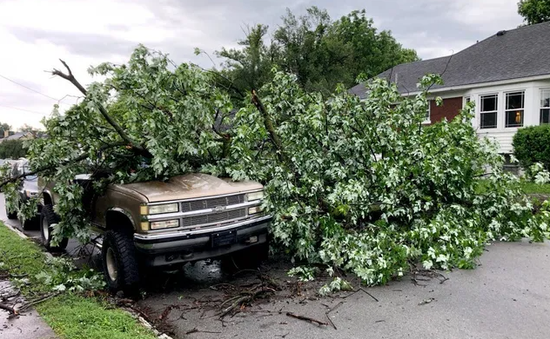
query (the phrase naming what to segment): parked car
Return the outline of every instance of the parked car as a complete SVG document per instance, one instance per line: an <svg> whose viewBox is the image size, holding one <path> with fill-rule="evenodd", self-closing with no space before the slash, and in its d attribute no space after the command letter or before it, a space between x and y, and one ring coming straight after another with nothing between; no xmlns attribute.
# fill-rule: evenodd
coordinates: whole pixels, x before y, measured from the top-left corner
<svg viewBox="0 0 550 339"><path fill-rule="evenodd" d="M10 219L17 219L19 206L24 203L29 199L37 195L39 191L38 184L38 180L37 176L34 175L25 177L18 189L17 206L16 210L8 210L6 203L5 205L7 217ZM30 171L28 164L28 160L23 158L12 162L12 168L11 175L14 177L25 173L29 173ZM41 206L39 203L36 216L30 219L25 220L22 224L23 229L28 229L36 226L39 220L41 210Z"/></svg>
<svg viewBox="0 0 550 339"><path fill-rule="evenodd" d="M154 181L120 185L110 184L101 196L95 196L91 188L93 179L89 176L77 176L76 181L84 187L84 204L93 226L93 230L102 234L102 260L106 282L112 291L132 289L140 282L140 270L149 267L176 267L185 263L206 259L232 256L234 261L258 264L268 254L268 227L272 217L262 214L263 186L255 182L234 182L204 174L190 174L173 177L166 182ZM67 244L67 238L55 247L51 242L53 229L60 220L53 208L59 198L52 190L52 184L44 186L44 205L41 211L40 228L43 245L50 250L64 249Z"/></svg>

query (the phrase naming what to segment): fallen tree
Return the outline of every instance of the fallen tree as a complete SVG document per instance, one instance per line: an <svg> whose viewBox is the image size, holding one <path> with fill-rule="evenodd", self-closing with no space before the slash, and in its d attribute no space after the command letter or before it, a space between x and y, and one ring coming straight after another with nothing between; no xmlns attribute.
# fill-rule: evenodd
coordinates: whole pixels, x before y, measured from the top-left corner
<svg viewBox="0 0 550 339"><path fill-rule="evenodd" d="M427 108L427 90L441 79L436 76L427 76L422 80L423 92L412 98L402 98L396 88L380 79L370 82L368 97L364 102L342 89L327 100L318 95L305 93L296 84L295 77L279 73L273 82L262 90L263 102L253 93L251 104L240 110L236 118L231 159L227 169L235 179L252 178L266 183L267 198L266 210L274 216L272 228L273 239L286 251L298 259L328 265L330 274L343 270L355 272L368 285L383 284L394 277L402 275L420 261L425 268L473 268L486 243L495 240L517 240L525 236L539 242L548 237L549 204L537 215L533 215L532 206L513 185L517 178L503 171L503 159L497 152L497 145L485 139L479 139L471 124L473 104L469 103L457 118L450 122L443 121L429 127L423 125ZM343 287L344 281L338 278L332 284L324 287L324 291Z"/></svg>
<svg viewBox="0 0 550 339"><path fill-rule="evenodd" d="M473 107L470 103L453 122L444 121L428 127L422 124L427 108L427 92L431 85L441 81L437 76L426 76L421 83L425 91L414 97L402 98L396 88L382 80L371 81L367 100L362 101L341 88L329 98L301 91L293 75L277 73L273 82L249 94L233 118L234 108L223 87L216 86L215 74L187 64L175 65L163 54L138 47L127 65L102 64L90 71L106 79L83 88L65 63L67 73L56 70L52 73L73 83L86 96L83 101L63 114L55 113L44 122L49 139L33 141L29 155L32 168L46 179L54 181L62 199L56 206L62 221L53 232L60 237L75 236L86 240L87 231L81 187L71 182L78 173L95 173L98 193L106 184L163 179L177 174L201 171L238 180L253 179L265 183L267 195L265 210L274 217L271 231L276 245L295 259L327 266L330 274L338 274L342 270L355 273L368 285L381 284L403 274L419 261L426 268L472 268L487 242L494 240L516 240L525 236L539 242L548 237L548 203L538 215L533 215L531 205L512 184L517 179L502 170L502 159L493 143L478 138L471 124ZM341 288L347 283L338 278L323 291ZM15 185L12 178L4 180L8 196Z"/></svg>

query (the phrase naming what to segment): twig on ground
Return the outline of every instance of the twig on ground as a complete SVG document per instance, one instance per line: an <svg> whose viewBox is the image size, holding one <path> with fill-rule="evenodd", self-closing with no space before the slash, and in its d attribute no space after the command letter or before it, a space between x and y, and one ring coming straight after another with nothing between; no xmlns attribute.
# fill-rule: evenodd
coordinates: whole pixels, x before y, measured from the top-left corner
<svg viewBox="0 0 550 339"><path fill-rule="evenodd" d="M379 300L370 293L364 289L363 288L359 288L359 289L351 293L344 297L343 298L345 299L355 294L360 291L364 292L366 294L371 297L371 298L377 302L379 302Z"/></svg>
<svg viewBox="0 0 550 339"><path fill-rule="evenodd" d="M319 326L326 326L329 324L306 316L298 315L295 314L291 312L287 312L286 315L300 320L306 321L311 323L316 324Z"/></svg>
<svg viewBox="0 0 550 339"><path fill-rule="evenodd" d="M41 297L40 297L29 302L24 304L19 310L21 312L23 312L40 303L44 302L57 296L62 292L55 292Z"/></svg>
<svg viewBox="0 0 550 339"><path fill-rule="evenodd" d="M215 334L219 334L222 332L216 331L212 331L200 330L196 328L193 328L193 329L186 332L185 334L187 335L195 333L204 333Z"/></svg>

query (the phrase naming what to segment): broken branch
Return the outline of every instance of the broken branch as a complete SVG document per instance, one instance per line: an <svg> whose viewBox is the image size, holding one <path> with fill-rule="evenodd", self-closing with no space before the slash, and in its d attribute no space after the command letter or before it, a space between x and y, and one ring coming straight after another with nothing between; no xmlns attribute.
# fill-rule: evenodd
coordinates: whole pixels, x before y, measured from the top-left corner
<svg viewBox="0 0 550 339"><path fill-rule="evenodd" d="M142 145L140 145L129 137L118 123L109 115L107 111L102 105L98 105L98 109L107 122L112 126L123 140L133 148L140 154L148 158L153 158L153 155ZM68 74L66 74L59 70L55 69L51 73L64 79L70 82L83 94L87 96L88 92L79 82L73 75L71 70L65 61L60 59L61 63L64 65L67 70Z"/></svg>
<svg viewBox="0 0 550 339"><path fill-rule="evenodd" d="M300 320L306 321L311 323L316 324L319 326L326 326L329 324L306 316L298 315L295 314L291 312L287 312L286 315Z"/></svg>

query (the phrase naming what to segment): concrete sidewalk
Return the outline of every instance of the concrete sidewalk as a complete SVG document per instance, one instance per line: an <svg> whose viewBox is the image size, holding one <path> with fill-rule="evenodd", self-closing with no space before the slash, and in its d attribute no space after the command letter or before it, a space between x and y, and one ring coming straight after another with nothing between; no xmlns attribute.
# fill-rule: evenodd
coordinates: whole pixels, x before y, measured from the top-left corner
<svg viewBox="0 0 550 339"><path fill-rule="evenodd" d="M29 339L53 339L57 338L52 330L37 313L35 309L31 309L18 316L14 317L10 319L8 311L0 310L0 338L5 339L18 339L22 338ZM13 294L14 290L13 286L7 281L0 281L0 296ZM14 298L10 298L3 303L10 305L15 304L20 305L23 301L22 299L14 300ZM17 309L18 305L14 308Z"/></svg>

